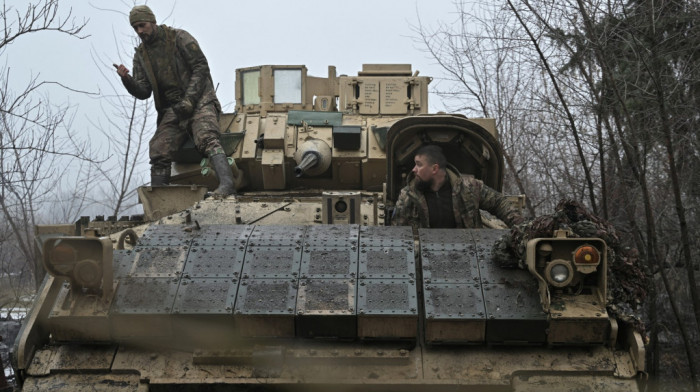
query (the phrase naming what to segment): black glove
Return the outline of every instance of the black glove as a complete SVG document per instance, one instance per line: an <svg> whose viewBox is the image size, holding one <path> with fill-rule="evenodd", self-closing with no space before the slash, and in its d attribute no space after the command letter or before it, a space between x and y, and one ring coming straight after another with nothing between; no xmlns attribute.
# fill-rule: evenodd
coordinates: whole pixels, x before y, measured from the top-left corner
<svg viewBox="0 0 700 392"><path fill-rule="evenodd" d="M172 106L173 110L180 120L187 119L191 117L193 113L194 109L192 102L188 98L184 98Z"/></svg>

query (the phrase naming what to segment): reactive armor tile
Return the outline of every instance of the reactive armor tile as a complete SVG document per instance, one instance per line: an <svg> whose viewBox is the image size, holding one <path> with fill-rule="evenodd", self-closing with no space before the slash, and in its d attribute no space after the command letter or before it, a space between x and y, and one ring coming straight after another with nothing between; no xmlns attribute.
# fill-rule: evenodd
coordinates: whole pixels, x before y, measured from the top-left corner
<svg viewBox="0 0 700 392"><path fill-rule="evenodd" d="M198 236L193 240L193 246L210 247L245 247L247 244L249 236L253 230L253 226L241 225L209 225L205 226L202 226Z"/></svg>
<svg viewBox="0 0 700 392"><path fill-rule="evenodd" d="M132 340L152 344L163 339L168 342L174 334L172 328L173 322L171 312L178 287L180 281L170 278L127 278L120 280L110 312L110 320L112 336L116 339Z"/></svg>
<svg viewBox="0 0 700 392"><path fill-rule="evenodd" d="M186 314L232 314L238 285L238 280L234 279L218 278L195 278L193 279L182 279L178 289L175 302L173 306L173 313Z"/></svg>
<svg viewBox="0 0 700 392"><path fill-rule="evenodd" d="M546 338L546 330L548 325L547 316L543 311L541 306L536 281L513 284L486 284L482 285L487 317L486 332L486 341L492 343L512 343L535 344L543 343Z"/></svg>
<svg viewBox="0 0 700 392"><path fill-rule="evenodd" d="M487 284L522 284L528 282L536 282L535 278L529 271L516 268L502 268L490 260L485 262L479 260L479 269L482 283Z"/></svg>
<svg viewBox="0 0 700 392"><path fill-rule="evenodd" d="M362 226L360 229L360 247L389 247L408 246L413 247L413 241L412 228L405 226Z"/></svg>
<svg viewBox="0 0 700 392"><path fill-rule="evenodd" d="M119 314L167 314L171 312L176 293L179 285L179 281L171 278L157 278L133 277L120 280L112 307L111 312Z"/></svg>
<svg viewBox="0 0 700 392"><path fill-rule="evenodd" d="M138 241L138 245L143 246L173 246L171 247L185 246L189 245L192 239L197 235L196 232L189 232L185 230L186 227L182 225L151 225L144 233L142 237Z"/></svg>
<svg viewBox="0 0 700 392"><path fill-rule="evenodd" d="M348 339L357 337L356 300L356 291L355 280L341 279L306 279L301 281L298 294L296 326L297 336L312 337Z"/></svg>
<svg viewBox="0 0 700 392"><path fill-rule="evenodd" d="M222 278L239 278L241 273L245 252L237 247L209 246L195 246L190 249L183 272L186 277L193 278L215 277Z"/></svg>
<svg viewBox="0 0 700 392"><path fill-rule="evenodd" d="M487 246L491 246L499 239L505 235L509 234L510 230L506 229L465 229L466 234L471 238L478 244L484 244Z"/></svg>
<svg viewBox="0 0 700 392"><path fill-rule="evenodd" d="M299 297L297 301L297 309L300 314L323 314L327 315L338 314L355 314L355 281L344 279L306 279L301 282L299 290Z"/></svg>
<svg viewBox="0 0 700 392"><path fill-rule="evenodd" d="M358 314L363 315L417 315L417 295L415 281L411 279L388 279L384 280L376 279L360 279L358 289Z"/></svg>
<svg viewBox="0 0 700 392"><path fill-rule="evenodd" d="M329 278L352 279L356 278L358 270L358 255L356 246L348 247L336 247L310 246L305 248L302 253L301 274L301 278Z"/></svg>
<svg viewBox="0 0 700 392"><path fill-rule="evenodd" d="M294 316L297 298L298 281L294 280L260 279L247 279L240 282L234 315L238 328L238 332L241 336L252 337L293 337L295 333L294 326Z"/></svg>
<svg viewBox="0 0 700 392"><path fill-rule="evenodd" d="M415 259L412 247L404 247L402 248L362 248L359 254L359 273L361 278L387 279L385 278L406 279L415 277Z"/></svg>
<svg viewBox="0 0 700 392"><path fill-rule="evenodd" d="M416 339L418 322L417 295L415 281L411 279L393 279L389 280L367 279L360 279L358 289L358 337L365 339Z"/></svg>
<svg viewBox="0 0 700 392"><path fill-rule="evenodd" d="M113 263L114 279L120 279L128 276L131 272L135 258L135 252L132 250L115 250L113 253Z"/></svg>
<svg viewBox="0 0 700 392"><path fill-rule="evenodd" d="M503 319L519 319L546 318L541 306L537 282L533 280L531 282L511 284L485 284L482 286L484 297L487 316L490 319L498 318Z"/></svg>
<svg viewBox="0 0 700 392"><path fill-rule="evenodd" d="M481 289L478 284L426 284L424 293L425 299L425 309L427 318L450 318L454 319L465 318L485 318L485 309Z"/></svg>
<svg viewBox="0 0 700 392"><path fill-rule="evenodd" d="M301 252L300 247L259 247L248 247L247 251L245 255L243 270L242 274L244 279L253 278L288 279L293 279L298 277L301 263Z"/></svg>
<svg viewBox="0 0 700 392"><path fill-rule="evenodd" d="M131 276L136 277L174 277L179 276L182 272L188 252L188 248L183 246L179 247L171 246L154 246L152 247L138 247L134 250L135 254L135 259L133 268L131 272Z"/></svg>
<svg viewBox="0 0 700 392"><path fill-rule="evenodd" d="M248 246L261 246L265 247L276 246L300 246L302 243L306 229L306 226L255 226L248 240Z"/></svg>
<svg viewBox="0 0 700 392"><path fill-rule="evenodd" d="M338 225L316 225L308 227L304 240L305 246L335 246L342 247L352 245L358 246L359 234L359 226L354 224L348 225L340 224Z"/></svg>
<svg viewBox="0 0 700 392"><path fill-rule="evenodd" d="M469 233L473 238L476 245L476 252L481 278L481 282L485 284L489 283L498 284L512 284L529 282L534 281L534 277L527 271L519 269L514 269L502 268L495 263L493 259L493 247L497 240L510 232L507 230L485 229L469 229Z"/></svg>
<svg viewBox="0 0 700 392"><path fill-rule="evenodd" d="M430 250L434 249L449 250L461 250L472 244L472 239L465 229L419 229L419 234L421 250Z"/></svg>
<svg viewBox="0 0 700 392"><path fill-rule="evenodd" d="M294 314L297 298L297 292L298 282L294 280L268 279L246 279L240 282L235 309L235 314Z"/></svg>
<svg viewBox="0 0 700 392"><path fill-rule="evenodd" d="M478 284L424 284L425 331L425 340L431 344L445 344L456 343L469 344L484 342L486 325L485 311L481 289Z"/></svg>
<svg viewBox="0 0 700 392"><path fill-rule="evenodd" d="M479 283L480 277L476 255L474 249L456 250L439 250L437 246L434 250L422 250L421 256L423 272L423 278L426 283Z"/></svg>

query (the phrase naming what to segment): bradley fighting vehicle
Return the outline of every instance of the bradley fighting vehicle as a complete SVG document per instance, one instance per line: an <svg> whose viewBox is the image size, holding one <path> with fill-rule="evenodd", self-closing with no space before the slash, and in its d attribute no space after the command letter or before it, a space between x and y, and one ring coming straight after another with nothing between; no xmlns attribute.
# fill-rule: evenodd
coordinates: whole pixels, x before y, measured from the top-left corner
<svg viewBox="0 0 700 392"><path fill-rule="evenodd" d="M427 114L429 77L420 76L407 65L365 65L357 76L338 76L331 66L326 78L309 76L305 66L260 66L236 70L236 112L221 116L222 140L236 178L239 194L220 200L205 196L216 184L212 170L191 145L185 144L172 167L173 186L139 188L145 221L80 221L73 225L37 226L37 244L49 273L14 345L14 367L25 391L67 387L73 390L269 389L324 390L513 390L637 390L645 375L644 346L639 334L615 320L606 311L607 244L599 238L571 238L559 231L554 238L534 238L527 244L527 270L502 269L492 262L492 245L507 231L501 222L484 215L484 229L417 229L390 226L392 207L413 166L414 153L425 143L440 144L452 166L464 175L473 175L497 190L502 190L503 160L493 119L469 119L461 115Z"/></svg>

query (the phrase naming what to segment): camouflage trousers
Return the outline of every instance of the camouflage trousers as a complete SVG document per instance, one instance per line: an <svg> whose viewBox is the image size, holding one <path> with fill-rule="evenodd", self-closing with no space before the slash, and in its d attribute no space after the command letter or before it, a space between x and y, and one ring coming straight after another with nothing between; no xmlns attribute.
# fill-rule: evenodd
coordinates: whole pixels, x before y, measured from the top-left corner
<svg viewBox="0 0 700 392"><path fill-rule="evenodd" d="M156 131L149 144L149 156L152 169L170 169L173 154L178 151L188 138L192 137L195 145L201 154L208 156L225 152L220 144L219 119L219 111L214 101L200 107L196 107L193 115L190 119L181 121L170 107L165 109Z"/></svg>

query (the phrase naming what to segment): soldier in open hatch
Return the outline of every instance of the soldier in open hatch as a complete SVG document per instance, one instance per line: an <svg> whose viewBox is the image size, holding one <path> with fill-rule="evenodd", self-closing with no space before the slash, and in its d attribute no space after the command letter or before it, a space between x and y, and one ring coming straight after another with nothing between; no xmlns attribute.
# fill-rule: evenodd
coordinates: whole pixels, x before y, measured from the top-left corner
<svg viewBox="0 0 700 392"><path fill-rule="evenodd" d="M415 176L408 185L401 190L392 218L392 225L411 225L415 228L482 228L480 209L488 211L510 226L521 222L523 218L514 206L501 194L473 177L464 178L446 166L447 162L441 148L436 145L428 145L421 148L414 157L415 165L412 171Z"/></svg>
<svg viewBox="0 0 700 392"><path fill-rule="evenodd" d="M122 64L117 67L117 72L129 93L139 99L148 99L153 91L156 109L158 113L157 129L150 143L151 185L169 185L172 153L178 150L191 133L200 152L208 156L219 180L219 186L214 193L223 196L235 193L232 172L225 154L219 140L219 118L221 107L216 95L206 58L195 39L186 31L163 25L156 25L156 18L148 6L136 6L131 11L129 17L130 23L142 42L136 50L133 62L133 77L129 75L129 70Z"/></svg>

